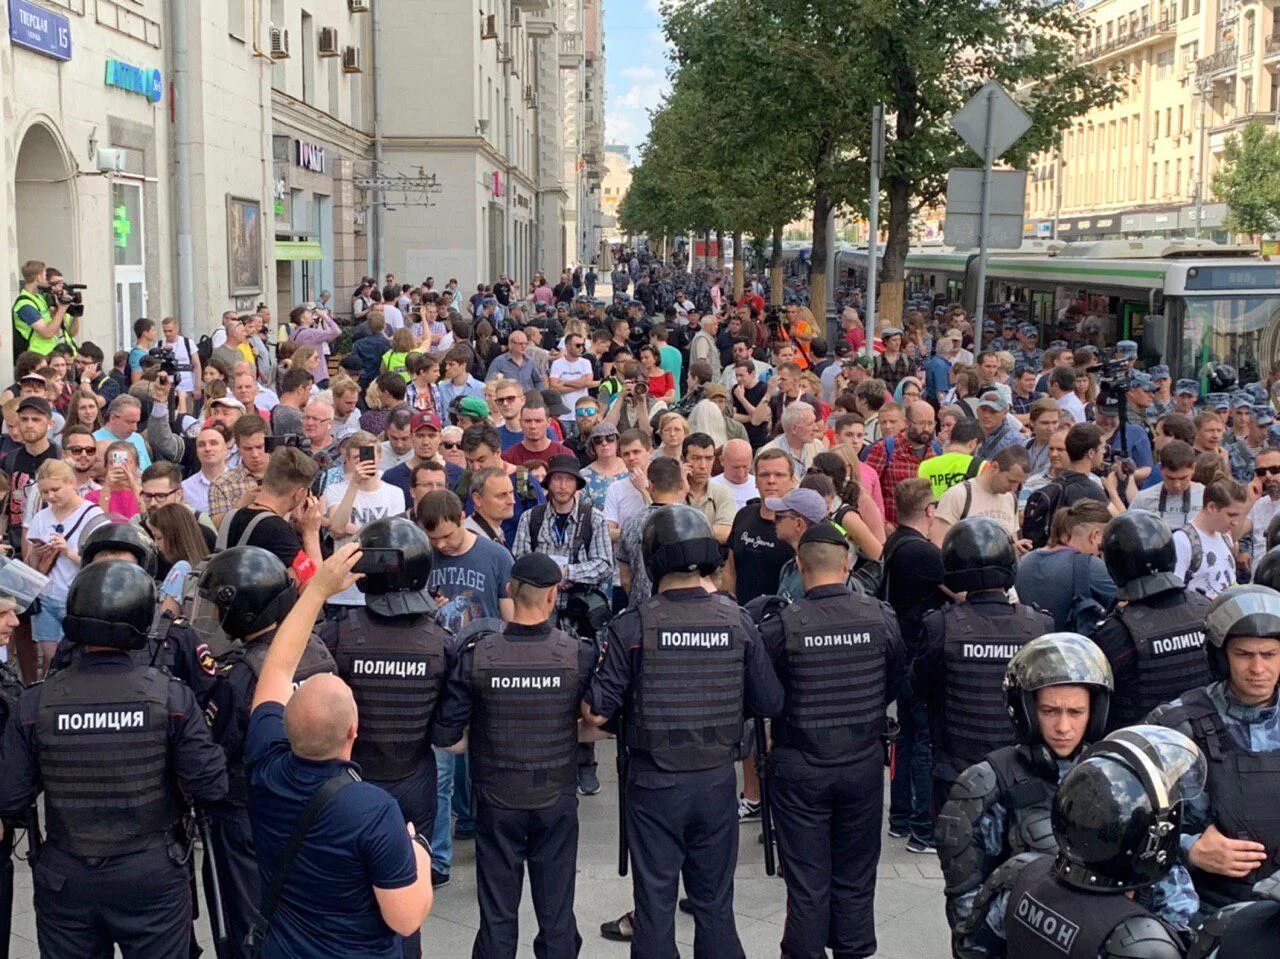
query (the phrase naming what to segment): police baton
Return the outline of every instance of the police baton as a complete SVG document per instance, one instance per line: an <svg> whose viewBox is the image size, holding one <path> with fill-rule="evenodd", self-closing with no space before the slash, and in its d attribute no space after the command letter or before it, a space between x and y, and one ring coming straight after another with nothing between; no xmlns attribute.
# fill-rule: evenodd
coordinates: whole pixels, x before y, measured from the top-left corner
<svg viewBox="0 0 1280 959"><path fill-rule="evenodd" d="M40 828L38 807L33 803L25 813L25 828L27 835L28 861L33 866L39 857L42 849L42 839Z"/></svg>
<svg viewBox="0 0 1280 959"><path fill-rule="evenodd" d="M193 810L196 827L204 850L204 868L201 873L204 881L206 903L209 911L210 928L214 939L215 953L220 957L230 954L230 942L221 890L216 847L212 839L210 822L207 813L197 806Z"/></svg>
<svg viewBox="0 0 1280 959"><path fill-rule="evenodd" d="M773 824L771 814L771 787L766 769L767 737L765 722L761 717L753 720L756 750L755 759L760 791L761 825L764 848L765 871L768 876L776 875L776 868Z"/></svg>
<svg viewBox="0 0 1280 959"><path fill-rule="evenodd" d="M618 800L619 840L618 847L618 872L621 877L628 876L629 858L629 845L627 835L626 810L626 792L627 774L629 758L627 752L625 729L624 710L619 710L618 714L616 740L617 748L616 763L618 782Z"/></svg>

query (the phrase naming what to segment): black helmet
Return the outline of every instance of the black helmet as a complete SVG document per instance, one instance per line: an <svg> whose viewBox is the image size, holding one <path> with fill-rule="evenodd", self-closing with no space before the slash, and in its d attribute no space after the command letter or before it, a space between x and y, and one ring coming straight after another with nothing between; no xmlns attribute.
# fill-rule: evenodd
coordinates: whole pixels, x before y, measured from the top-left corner
<svg viewBox="0 0 1280 959"><path fill-rule="evenodd" d="M697 572L708 576L721 566L720 547L703 512L691 506L680 504L664 505L652 513L644 522L642 533L642 551L646 569L656 593L664 575L677 572Z"/></svg>
<svg viewBox="0 0 1280 959"><path fill-rule="evenodd" d="M1003 683L1007 707L1019 741L1030 746L1044 745L1037 716L1036 692L1047 687L1061 685L1080 685L1088 687L1090 695L1090 717L1084 736L1084 744L1099 740L1105 731L1110 699L1114 686L1110 664L1100 648L1082 635L1072 632L1054 632L1035 639L1020 648L1009 661Z"/></svg>
<svg viewBox="0 0 1280 959"><path fill-rule="evenodd" d="M403 516L375 520L362 528L357 536L361 549L380 553L366 552L361 562L365 574L357 584L360 591L366 595L366 605L374 613L385 616L417 615L435 610L436 604L424 593L432 568L432 550L429 539L423 529Z"/></svg>
<svg viewBox="0 0 1280 959"><path fill-rule="evenodd" d="M108 647L125 650L139 649L145 646L156 608L155 580L136 564L117 559L85 565L73 580L67 598L63 629L67 639L72 643Z"/></svg>
<svg viewBox="0 0 1280 959"><path fill-rule="evenodd" d="M1273 590L1280 589L1280 548L1269 547L1267 551L1254 567L1251 579L1253 584L1265 586Z"/></svg>
<svg viewBox="0 0 1280 959"><path fill-rule="evenodd" d="M1127 601L1138 600L1184 586L1182 579L1175 575L1176 553L1170 528L1155 512L1131 509L1110 520L1104 530L1102 541L1102 554L1107 569L1116 586L1116 598Z"/></svg>
<svg viewBox="0 0 1280 959"><path fill-rule="evenodd" d="M81 543L82 566L88 566L101 552L126 551L132 554L139 565L153 578L157 573L157 552L153 539L139 524L124 522L110 522L101 524L85 535Z"/></svg>
<svg viewBox="0 0 1280 959"><path fill-rule="evenodd" d="M942 546L944 569L944 584L953 592L964 592L999 589L1007 589L1015 583L1017 556L1011 536L997 521L985 517L969 517L958 522L947 531Z"/></svg>
<svg viewBox="0 0 1280 959"><path fill-rule="evenodd" d="M283 562L268 550L252 546L240 546L216 554L210 558L198 584L199 594L217 607L221 627L231 639L243 639L282 621L297 599L297 592Z"/></svg>
<svg viewBox="0 0 1280 959"><path fill-rule="evenodd" d="M1277 513L1271 520L1268 525L1265 535L1265 547L1269 551L1280 544L1280 513Z"/></svg>
<svg viewBox="0 0 1280 959"><path fill-rule="evenodd" d="M1238 379L1237 370L1233 367L1224 363L1215 363L1207 365L1201 373L1205 377L1208 388L1206 392L1228 392L1234 389Z"/></svg>
<svg viewBox="0 0 1280 959"><path fill-rule="evenodd" d="M1065 884L1089 892L1111 892L1140 888L1158 880L1176 863L1183 804L1203 792L1208 766L1193 740L1167 727L1140 725L1118 730L1092 746L1081 760L1062 778L1052 806L1052 824L1059 851L1053 870Z"/></svg>
<svg viewBox="0 0 1280 959"><path fill-rule="evenodd" d="M1223 591L1211 603L1206 614L1204 630L1206 640L1205 647L1211 673L1215 679L1227 679L1230 674L1225 646L1229 639L1242 636L1255 637L1280 638L1280 592L1263 585L1238 585Z"/></svg>

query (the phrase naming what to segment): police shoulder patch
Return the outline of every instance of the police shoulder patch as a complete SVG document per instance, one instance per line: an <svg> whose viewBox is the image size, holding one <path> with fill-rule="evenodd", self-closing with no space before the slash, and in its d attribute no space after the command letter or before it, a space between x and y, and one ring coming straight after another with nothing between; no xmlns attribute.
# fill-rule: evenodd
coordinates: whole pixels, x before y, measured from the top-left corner
<svg viewBox="0 0 1280 959"><path fill-rule="evenodd" d="M195 649L195 655L201 669L209 676L216 676L218 665L216 660L207 644L202 643Z"/></svg>

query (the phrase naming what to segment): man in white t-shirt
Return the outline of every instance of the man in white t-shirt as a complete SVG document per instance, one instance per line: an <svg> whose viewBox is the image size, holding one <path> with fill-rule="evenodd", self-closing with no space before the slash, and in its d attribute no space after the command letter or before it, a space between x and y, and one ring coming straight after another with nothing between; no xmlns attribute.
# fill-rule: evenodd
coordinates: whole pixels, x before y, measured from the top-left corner
<svg viewBox="0 0 1280 959"><path fill-rule="evenodd" d="M159 346L172 350L179 369L177 389L182 393L194 394L195 384L202 382L202 368L197 348L191 339L181 335L177 320L172 317L165 317L161 323L163 339Z"/></svg>
<svg viewBox="0 0 1280 959"><path fill-rule="evenodd" d="M1076 376L1073 369L1062 367L1057 367L1050 371L1047 378L1048 394L1057 402L1060 413L1068 416L1073 424L1079 424L1087 421L1087 414L1083 403L1074 392Z"/></svg>
<svg viewBox="0 0 1280 959"><path fill-rule="evenodd" d="M1192 481L1196 453L1189 444L1179 440L1170 440L1162 448L1159 455L1162 482L1141 490L1130 503L1130 509L1143 509L1157 513L1172 530L1176 531L1192 520L1203 507L1204 486Z"/></svg>
<svg viewBox="0 0 1280 959"><path fill-rule="evenodd" d="M1247 499L1245 488L1233 480L1220 480L1204 488L1203 509L1186 525L1173 536L1177 559L1174 573L1189 587L1211 598L1237 583L1234 542L1229 536L1245 514Z"/></svg>
<svg viewBox="0 0 1280 959"><path fill-rule="evenodd" d="M326 512L336 549L346 544L366 525L374 520L401 515L405 512L404 496L401 489L382 480L379 472L380 448L375 437L365 432L354 433L342 444L344 475L341 481L328 484L324 492ZM343 606L365 606L364 596L355 585L329 598L331 604Z"/></svg>
<svg viewBox="0 0 1280 959"><path fill-rule="evenodd" d="M1252 560L1255 564L1266 553L1266 535L1273 518L1280 513L1280 450L1264 449L1256 455L1254 463L1255 478L1250 492L1258 496L1247 515L1252 526L1253 540Z"/></svg>
<svg viewBox="0 0 1280 959"><path fill-rule="evenodd" d="M1030 458L1023 446L1008 446L998 452L996 456L985 465L977 477L959 483L946 490L939 499L930 538L940 547L947 531L955 524L971 516L982 516L995 520L1018 540L1017 515L1018 491L1029 475Z"/></svg>
<svg viewBox="0 0 1280 959"><path fill-rule="evenodd" d="M741 439L733 439L726 442L721 453L722 473L709 481L727 487L733 495L736 508L740 510L751 500L760 497L752 471L752 452L749 442Z"/></svg>
<svg viewBox="0 0 1280 959"><path fill-rule="evenodd" d="M583 354L586 343L581 333L565 337L565 354L551 362L549 378L550 388L559 393L569 413L561 415L560 420L566 431L564 435L569 438L575 423L574 407L578 399L585 395L589 389L599 385L598 381L594 379L591 362Z"/></svg>

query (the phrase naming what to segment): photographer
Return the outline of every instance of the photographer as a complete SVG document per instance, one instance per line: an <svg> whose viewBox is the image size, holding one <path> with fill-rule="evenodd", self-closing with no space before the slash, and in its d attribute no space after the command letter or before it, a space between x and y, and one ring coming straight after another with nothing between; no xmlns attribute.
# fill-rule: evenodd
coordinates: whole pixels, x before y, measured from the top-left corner
<svg viewBox="0 0 1280 959"><path fill-rule="evenodd" d="M187 337L180 334L178 322L174 317L165 317L161 324L163 339L159 344L160 348L167 350L175 361L178 392L194 396L196 385L202 382L203 370L196 345Z"/></svg>
<svg viewBox="0 0 1280 959"><path fill-rule="evenodd" d="M655 416L667 410L666 404L649 395L648 382L638 363L630 360L623 368L623 387L622 392L606 414L605 421L613 424L622 432L635 427L652 434L652 422Z"/></svg>
<svg viewBox="0 0 1280 959"><path fill-rule="evenodd" d="M1100 396L1095 408L1095 422L1102 431L1106 447L1107 462L1128 460L1132 462L1135 481L1140 489L1151 473L1154 461L1150 440L1144 427L1131 422L1120 423L1120 402L1118 396L1112 395Z"/></svg>
<svg viewBox="0 0 1280 959"><path fill-rule="evenodd" d="M404 497L400 489L383 481L380 476L381 450L374 435L358 431L340 443L344 475L342 481L330 483L324 489L323 502L335 549L353 540L364 526L376 520L402 515L405 511ZM351 587L329 598L328 604L338 606L365 606L364 594Z"/></svg>
<svg viewBox="0 0 1280 959"><path fill-rule="evenodd" d="M39 261L33 260L25 262L21 269L23 284L12 308L12 315L14 331L13 354L15 361L22 352L29 351L43 355L49 354L58 342L75 342L70 338L78 333L79 313L73 315L70 308L73 304L82 309L77 302L78 294L65 292L61 274Z"/></svg>

